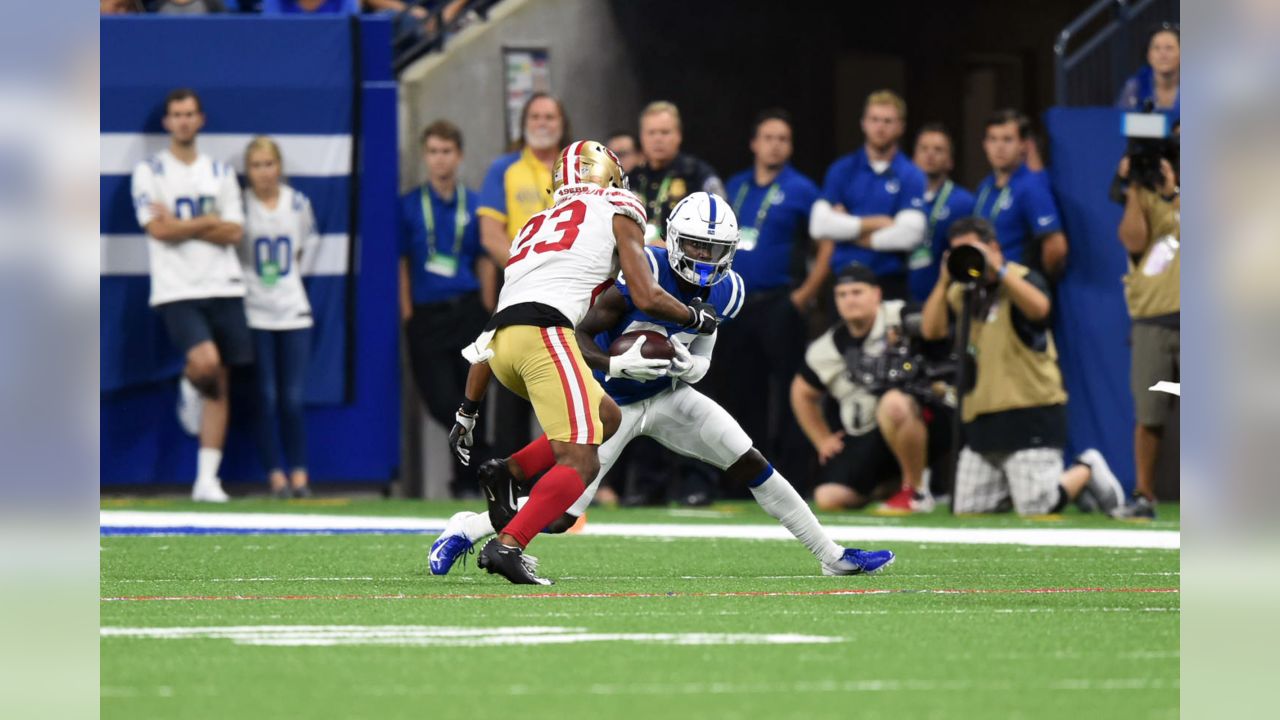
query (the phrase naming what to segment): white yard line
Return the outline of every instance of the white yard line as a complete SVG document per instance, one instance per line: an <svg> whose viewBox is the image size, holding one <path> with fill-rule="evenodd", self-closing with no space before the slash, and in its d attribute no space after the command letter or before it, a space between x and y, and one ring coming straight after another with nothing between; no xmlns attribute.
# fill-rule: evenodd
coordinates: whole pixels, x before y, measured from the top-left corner
<svg viewBox="0 0 1280 720"><path fill-rule="evenodd" d="M439 533L447 519L429 518L306 514L166 512L101 510L100 524L104 534L176 535L203 534L344 533ZM1179 531L1121 529L927 527L905 526L827 526L828 533L836 542L895 543L1002 544L1032 546L1059 546L1113 548L1180 549ZM582 535L642 538L674 538L794 540L788 531L779 525L598 523L587 522Z"/></svg>

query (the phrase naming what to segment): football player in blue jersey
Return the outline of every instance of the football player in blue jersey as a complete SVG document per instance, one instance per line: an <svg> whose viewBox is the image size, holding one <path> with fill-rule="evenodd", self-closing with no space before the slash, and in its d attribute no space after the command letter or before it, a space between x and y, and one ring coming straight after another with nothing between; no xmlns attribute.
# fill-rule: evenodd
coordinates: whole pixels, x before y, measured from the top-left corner
<svg viewBox="0 0 1280 720"><path fill-rule="evenodd" d="M632 303L625 279L601 295L576 331L582 355L623 412L619 430L599 448L600 471L578 501L544 531L558 534L571 528L587 509L602 479L630 440L644 434L676 452L708 463L725 471L730 480L746 484L757 501L817 557L825 575L850 575L874 572L894 561L893 552L841 548L833 542L793 486L768 462L737 423L719 404L692 388L708 371L716 334L698 336L677 325L643 313ZM728 202L713 194L697 191L676 205L667 223L667 249L645 247L650 268L661 287L684 302L711 304L724 323L738 314L745 296L744 283L731 267L739 236L736 219ZM461 512L453 516L429 553L430 572L441 576L480 539L501 530L517 511L519 495L526 494L531 481L555 461L545 435L508 458L491 460L480 467L478 475L489 504L488 513ZM673 360L643 357L644 337L637 338L627 351L611 357L607 350L622 334L651 330L666 335L674 351ZM526 562L537 563L526 554Z"/></svg>

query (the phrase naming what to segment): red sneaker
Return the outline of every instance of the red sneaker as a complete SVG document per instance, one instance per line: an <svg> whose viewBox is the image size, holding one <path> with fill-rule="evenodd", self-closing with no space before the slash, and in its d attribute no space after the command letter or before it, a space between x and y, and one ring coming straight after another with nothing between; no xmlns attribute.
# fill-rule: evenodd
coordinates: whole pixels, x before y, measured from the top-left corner
<svg viewBox="0 0 1280 720"><path fill-rule="evenodd" d="M907 486L903 486L897 493L877 507L876 512L880 514L893 515L900 515L931 512L935 507L935 503L931 495L924 493L919 493Z"/></svg>

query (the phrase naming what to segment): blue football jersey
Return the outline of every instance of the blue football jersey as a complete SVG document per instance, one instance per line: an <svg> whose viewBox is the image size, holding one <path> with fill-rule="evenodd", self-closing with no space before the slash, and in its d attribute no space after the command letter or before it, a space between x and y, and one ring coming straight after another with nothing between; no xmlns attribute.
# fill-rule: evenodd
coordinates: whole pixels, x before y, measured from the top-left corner
<svg viewBox="0 0 1280 720"><path fill-rule="evenodd" d="M687 293L682 290L669 263L667 250L647 245L644 250L655 278L661 287L676 298L689 304L706 292L706 301L713 305L722 323L736 317L744 302L746 290L743 280L736 272L731 271L719 282L709 288ZM687 347L698 337L696 333L685 330L678 324L652 317L636 308L631 299L630 292L623 277L619 276L617 285L627 304L627 310L619 323L611 329L597 335L594 340L605 352L620 335L633 331L650 330L665 334L673 342L681 342ZM662 378L644 382L621 378L607 378L604 372L595 371L595 375L606 391L619 405L626 405L646 399L672 387L679 380Z"/></svg>

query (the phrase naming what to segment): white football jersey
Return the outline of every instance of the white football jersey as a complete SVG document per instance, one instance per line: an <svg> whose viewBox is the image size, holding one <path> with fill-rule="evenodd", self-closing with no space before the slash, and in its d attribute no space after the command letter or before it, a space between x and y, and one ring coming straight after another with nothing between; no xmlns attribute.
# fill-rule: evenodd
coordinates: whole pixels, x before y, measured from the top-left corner
<svg viewBox="0 0 1280 720"><path fill-rule="evenodd" d="M153 219L150 203L160 203L181 220L215 212L223 221L242 224L244 220L240 190L234 170L227 164L213 160L201 153L191 165L182 162L165 150L136 166L132 176L132 195L138 224L143 228ZM245 292L236 248L195 239L168 243L149 236L149 258L151 278L150 306L181 300L243 296Z"/></svg>
<svg viewBox="0 0 1280 720"><path fill-rule="evenodd" d="M532 216L512 243L509 259L504 272L504 284L498 300L497 311L522 303L537 302L556 308L575 326L582 320L598 295L610 286L618 274L619 266L613 223L614 215L622 214L644 226L645 218L643 207L634 195L624 190L575 185L562 188L558 194L563 198L552 208Z"/></svg>
<svg viewBox="0 0 1280 720"><path fill-rule="evenodd" d="M248 325L252 328L266 330L293 330L312 326L312 314L305 288L302 281L300 261L304 254L309 258L316 251L319 240L312 208L306 195L282 184L275 209L269 209L249 190L244 193L246 213L245 238L238 249L247 288L245 303Z"/></svg>

